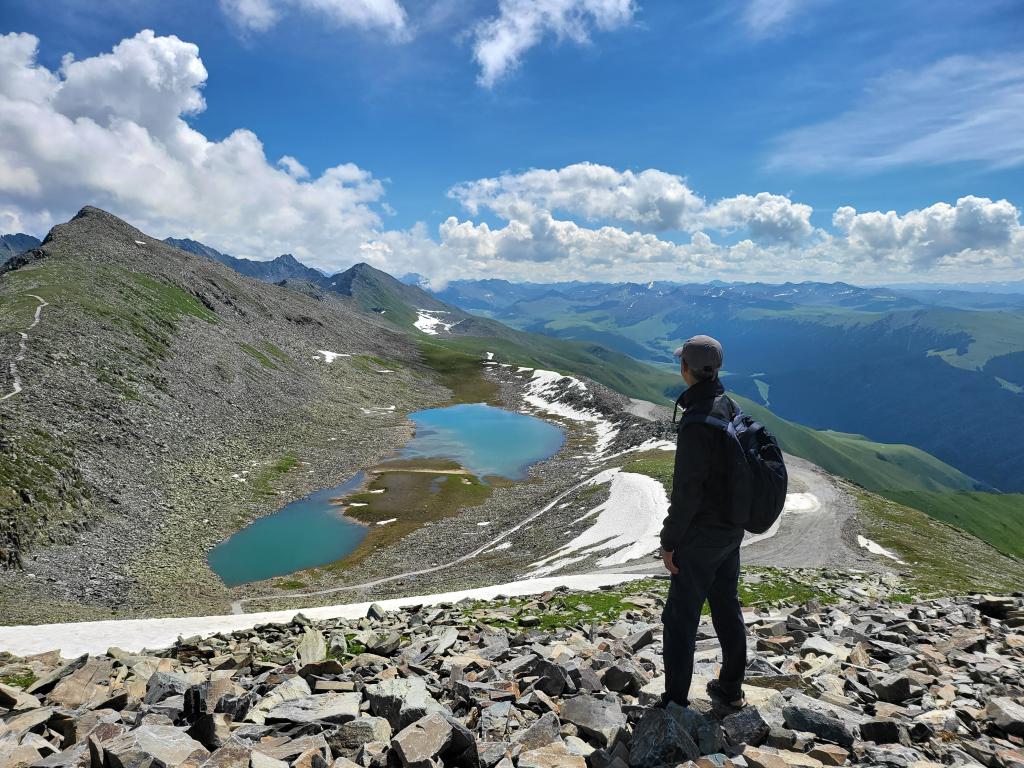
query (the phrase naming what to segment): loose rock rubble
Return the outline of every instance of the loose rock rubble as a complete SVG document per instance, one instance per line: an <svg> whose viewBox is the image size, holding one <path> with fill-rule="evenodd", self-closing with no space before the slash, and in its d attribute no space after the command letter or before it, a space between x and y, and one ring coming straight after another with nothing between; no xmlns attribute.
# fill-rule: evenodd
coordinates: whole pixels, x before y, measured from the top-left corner
<svg viewBox="0 0 1024 768"><path fill-rule="evenodd" d="M411 608L391 613L374 606L361 620L312 623L300 615L290 624L180 641L165 652L132 654L113 648L104 656L63 660L56 651L22 660L0 655L0 679L21 684L0 684L0 766L220 768L514 768L731 768L818 768L848 764L918 768L940 764L1024 768L1024 600L1021 596L944 598L914 605L868 601L749 611L748 707L739 711L720 709L703 696L703 683L716 672L717 646L709 625L701 626L692 707L658 706L664 686L659 619L664 594L654 588L631 594L618 620L550 628L548 605L562 595L552 593L524 601Z"/></svg>

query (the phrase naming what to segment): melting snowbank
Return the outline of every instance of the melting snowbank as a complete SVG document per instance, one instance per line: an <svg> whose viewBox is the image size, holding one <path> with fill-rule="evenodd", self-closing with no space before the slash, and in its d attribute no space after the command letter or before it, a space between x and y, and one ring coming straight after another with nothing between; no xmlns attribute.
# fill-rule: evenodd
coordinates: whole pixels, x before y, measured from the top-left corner
<svg viewBox="0 0 1024 768"><path fill-rule="evenodd" d="M596 434L595 460L602 458L617 435L617 427L596 409L584 409L567 401L566 395L572 392L588 393L586 385L574 377L564 376L554 371L535 369L525 389L524 399L531 407L555 416L574 421L592 423ZM521 368L518 372L529 372L530 368Z"/></svg>
<svg viewBox="0 0 1024 768"><path fill-rule="evenodd" d="M100 621L42 625L0 626L0 649L22 656L60 648L64 657L73 657L85 653L102 654L113 645L130 653L169 647L180 636L202 635L248 629L260 624L290 622L298 612L314 620L337 618L357 619L365 616L371 603L362 602L321 607L267 612L199 617ZM575 590L590 590L643 578L640 574L602 573L551 578L529 579L480 588L376 601L387 611L414 605L433 605L465 599L489 600L499 596L517 596L539 594L562 586Z"/></svg>
<svg viewBox="0 0 1024 768"><path fill-rule="evenodd" d="M617 467L600 473L591 480L592 484L611 483L609 498L579 519L596 518L593 525L549 556L534 563L530 576L544 576L597 552L612 551L595 562L600 567L617 565L649 555L659 547L659 534L668 505L665 489L660 482L646 475L624 472Z"/></svg>
<svg viewBox="0 0 1024 768"><path fill-rule="evenodd" d="M324 362L330 364L340 357L351 357L351 355L346 353L338 353L326 350L318 350L317 354L323 358Z"/></svg>
<svg viewBox="0 0 1024 768"><path fill-rule="evenodd" d="M880 555L891 559L900 564L907 564L902 560L896 554L873 541L859 534L857 538L858 545L873 554Z"/></svg>
<svg viewBox="0 0 1024 768"><path fill-rule="evenodd" d="M418 316L414 324L417 329L429 335L437 335L441 332L446 332L457 323L448 323L443 320L442 316L452 314L448 311L417 309Z"/></svg>

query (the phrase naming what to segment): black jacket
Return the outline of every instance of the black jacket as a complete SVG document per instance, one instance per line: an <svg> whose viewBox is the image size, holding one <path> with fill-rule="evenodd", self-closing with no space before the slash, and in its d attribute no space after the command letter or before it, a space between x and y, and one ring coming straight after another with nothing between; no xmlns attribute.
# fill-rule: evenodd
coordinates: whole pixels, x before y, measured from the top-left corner
<svg viewBox="0 0 1024 768"><path fill-rule="evenodd" d="M729 502L727 436L718 428L702 423L692 423L679 427L670 505L660 536L662 549L673 551L690 535L701 529L717 529L724 533L733 532L739 537L743 530L724 521ZM721 383L717 378L696 383L682 394L681 403L688 413L709 413L714 406L716 398L725 393Z"/></svg>

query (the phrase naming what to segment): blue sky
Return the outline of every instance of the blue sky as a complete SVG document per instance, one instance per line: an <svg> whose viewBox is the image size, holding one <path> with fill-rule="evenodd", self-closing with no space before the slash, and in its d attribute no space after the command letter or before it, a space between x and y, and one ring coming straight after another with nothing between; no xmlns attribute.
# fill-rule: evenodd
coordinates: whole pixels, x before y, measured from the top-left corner
<svg viewBox="0 0 1024 768"><path fill-rule="evenodd" d="M745 0L706 2L603 0L269 0L85 2L81 0L4 0L0 32L28 33L38 41L34 56L17 61L25 70L49 72L52 91L118 90L147 53L110 53L148 28L156 35L138 47L157 50L165 69L124 95L149 115L188 93L200 94L205 106L168 117L131 116L179 163L172 118L218 150L240 128L261 141L267 164L227 183L208 165L173 172L169 187L225 190L199 213L154 199L143 172L113 190L102 167L79 173L56 167L43 149L35 164L25 147L0 143L0 228L49 226L88 201L111 208L154 234L190 234L238 255L267 259L286 249L328 271L363 258L396 272L414 270L442 279L464 273L577 277L816 277L860 275L865 279L983 279L1020 277L1024 258L1018 208L1024 204L1024 7L1014 0L841 2L830 0ZM47 104L80 131L86 118L109 130L92 156L123 147L157 169L167 167L124 138L116 105L100 117L56 94ZM320 200L312 187L327 169L354 164L365 177ZM68 52L80 63L108 53L110 73L60 72ZM290 181L268 177L280 157L292 156L309 172ZM269 190L246 208L233 209L231 184ZM172 70L198 57L208 76L186 82ZM197 47L194 53L167 53L170 35ZM692 193L700 200L677 211L678 195ZM77 149L90 138L80 133L64 137ZM270 208L282 197L293 198L283 211ZM529 175L531 168L550 172L542 180ZM658 178L636 178L650 168Z"/></svg>

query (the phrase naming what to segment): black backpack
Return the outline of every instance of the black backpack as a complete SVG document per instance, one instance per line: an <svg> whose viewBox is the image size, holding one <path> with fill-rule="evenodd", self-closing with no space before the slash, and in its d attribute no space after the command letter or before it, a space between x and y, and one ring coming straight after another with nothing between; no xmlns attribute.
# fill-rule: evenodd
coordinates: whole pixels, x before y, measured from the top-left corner
<svg viewBox="0 0 1024 768"><path fill-rule="evenodd" d="M765 427L748 416L725 394L717 398L711 411L707 413L684 412L679 430L692 423L704 423L725 431L728 439L730 462L729 472L730 490L730 508L727 512L728 521L754 534L765 533L777 522L785 505L788 479L782 452L776 439Z"/></svg>

